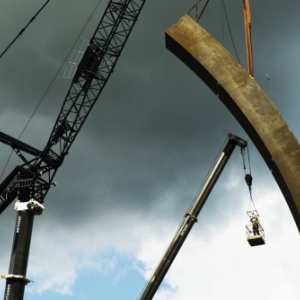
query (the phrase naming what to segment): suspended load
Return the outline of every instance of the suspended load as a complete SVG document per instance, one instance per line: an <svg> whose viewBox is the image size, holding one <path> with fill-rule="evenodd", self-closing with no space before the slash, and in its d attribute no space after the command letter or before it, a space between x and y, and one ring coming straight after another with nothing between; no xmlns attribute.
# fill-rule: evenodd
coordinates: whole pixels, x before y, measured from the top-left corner
<svg viewBox="0 0 300 300"><path fill-rule="evenodd" d="M255 206L254 201L252 197L252 190L251 188L253 179L251 175L250 161L248 149L247 147L248 161L249 173L246 173L245 153L245 149L241 149L242 159L243 159L243 163L245 174L245 180L249 190L250 199L247 212L246 233L247 240L250 245L251 246L255 246L264 245L265 243L265 234L259 218L259 214Z"/></svg>
<svg viewBox="0 0 300 300"><path fill-rule="evenodd" d="M250 222L246 225L246 230L247 240L251 246L256 246L265 244L265 235L263 227L262 227L259 219L259 215L256 209L251 211L247 211L247 214Z"/></svg>

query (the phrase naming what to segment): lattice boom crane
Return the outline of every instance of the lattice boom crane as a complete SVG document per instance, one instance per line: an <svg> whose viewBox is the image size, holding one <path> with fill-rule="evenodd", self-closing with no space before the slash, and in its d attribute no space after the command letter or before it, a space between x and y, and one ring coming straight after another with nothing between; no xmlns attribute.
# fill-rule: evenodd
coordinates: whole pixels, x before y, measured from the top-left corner
<svg viewBox="0 0 300 300"><path fill-rule="evenodd" d="M44 208L42 204L47 193L53 183L54 176L62 163L77 135L96 102L100 94L114 69L118 59L146 0L122 0L116 1L110 0L106 9L79 64L49 139L43 151L41 151L20 141L0 132L0 141L11 146L23 162L12 171L0 185L0 212L1 214L16 197L19 197L14 209L18 211L9 271L9 274L1 276L7 280L4 300L23 299L25 286L30 281L26 277L26 273L34 215L40 215ZM26 158L29 154L31 158Z"/></svg>

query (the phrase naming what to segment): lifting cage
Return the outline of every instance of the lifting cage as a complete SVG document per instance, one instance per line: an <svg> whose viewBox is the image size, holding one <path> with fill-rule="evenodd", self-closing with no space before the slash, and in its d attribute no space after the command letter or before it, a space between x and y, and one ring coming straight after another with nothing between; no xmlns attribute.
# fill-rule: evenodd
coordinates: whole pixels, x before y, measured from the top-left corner
<svg viewBox="0 0 300 300"><path fill-rule="evenodd" d="M246 225L246 234L248 243L252 246L264 245L265 243L265 235L264 230L259 220L259 215L256 209L251 211L247 211L247 214L250 220L250 223Z"/></svg>

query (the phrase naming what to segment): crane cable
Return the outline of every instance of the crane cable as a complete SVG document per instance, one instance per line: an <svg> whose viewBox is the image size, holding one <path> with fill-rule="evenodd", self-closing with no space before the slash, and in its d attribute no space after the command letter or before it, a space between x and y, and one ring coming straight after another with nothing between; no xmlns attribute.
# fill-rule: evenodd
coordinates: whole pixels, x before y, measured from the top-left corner
<svg viewBox="0 0 300 300"><path fill-rule="evenodd" d="M187 13L187 14L191 14L190 13L195 7L197 13L197 9L198 5L201 1L202 0L198 0Z"/></svg>
<svg viewBox="0 0 300 300"><path fill-rule="evenodd" d="M224 1L225 0L221 0L223 8L223 9L225 16L229 32L231 41L234 49L235 54L239 63L240 63L240 61L237 51L233 38L233 33L232 35L231 27L229 21L229 19L227 13L226 7Z"/></svg>
<svg viewBox="0 0 300 300"><path fill-rule="evenodd" d="M26 25L13 40L6 48L2 53L1 52L0 59L2 58L2 57L15 42L23 33L27 28L35 19L38 15L46 6L50 1L51 0L47 0L45 3L39 10L29 21Z"/></svg>
<svg viewBox="0 0 300 300"><path fill-rule="evenodd" d="M198 22L204 12L204 11L206 8L209 1L210 0L207 0L202 10L197 19L197 23Z"/></svg>
<svg viewBox="0 0 300 300"><path fill-rule="evenodd" d="M100 4L102 0L99 0L98 4L96 6L92 12L84 26L80 32L77 38L70 49L70 50L63 61L60 67L54 76L45 92L44 93L41 99L34 110L19 136L17 137L19 141L21 137L27 128L29 124L39 107L43 101L49 90L53 84L58 75L66 61L79 39L85 29L96 11ZM0 176L0 183L1 181L4 173L6 169L11 158L12 154L14 150L11 150L10 154ZM46 1L49 2L50 0Z"/></svg>
<svg viewBox="0 0 300 300"><path fill-rule="evenodd" d="M231 41L231 42L233 46L236 57L239 63L240 63L240 59L235 45L231 28L226 8L224 1L225 0L220 0L222 4L222 6L226 20L227 26L228 28ZM203 14L209 2L209 0L207 0L202 9L200 14L198 14L198 5L201 1L202 0L198 0L187 13L188 15L194 8L196 11L196 21L198 22L201 17Z"/></svg>
<svg viewBox="0 0 300 300"><path fill-rule="evenodd" d="M198 5L201 1L202 0L198 0L192 7L188 12L187 14L189 14L194 8L196 11L196 21L198 22L202 15L203 15L204 11L205 10L207 5L209 1L210 0L207 0L200 14L198 14Z"/></svg>
<svg viewBox="0 0 300 300"><path fill-rule="evenodd" d="M252 181L253 179L251 174L250 157L248 146L247 147L247 154L248 166L249 172L247 172L247 169L245 159L245 148L241 148L241 152L243 163L244 172L245 176L245 180L247 184L248 185L250 198L248 207L247 211L252 210L251 207L253 207L255 211L256 209L257 211L252 195Z"/></svg>

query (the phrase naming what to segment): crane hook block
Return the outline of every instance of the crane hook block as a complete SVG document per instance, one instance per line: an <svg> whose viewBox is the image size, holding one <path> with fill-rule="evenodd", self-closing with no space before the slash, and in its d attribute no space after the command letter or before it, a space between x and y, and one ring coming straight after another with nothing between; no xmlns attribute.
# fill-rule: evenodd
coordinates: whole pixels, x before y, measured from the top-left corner
<svg viewBox="0 0 300 300"><path fill-rule="evenodd" d="M248 186L251 187L252 185L252 176L250 174L246 174L245 176L245 180Z"/></svg>

